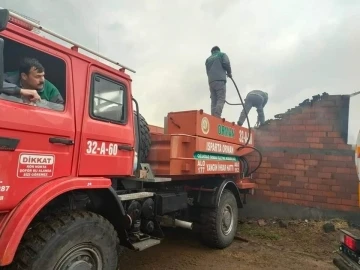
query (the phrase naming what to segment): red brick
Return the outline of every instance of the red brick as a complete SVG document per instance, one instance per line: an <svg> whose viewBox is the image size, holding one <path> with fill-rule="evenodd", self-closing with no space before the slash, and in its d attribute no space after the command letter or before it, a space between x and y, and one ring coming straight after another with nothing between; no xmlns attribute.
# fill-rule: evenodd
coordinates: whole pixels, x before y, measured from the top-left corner
<svg viewBox="0 0 360 270"><path fill-rule="evenodd" d="M351 193L347 192L337 192L336 195L337 198L346 199L346 200L351 199Z"/></svg>
<svg viewBox="0 0 360 270"><path fill-rule="evenodd" d="M270 185L277 186L279 184L279 180L277 179L272 179L274 178L270 179L267 179L267 183Z"/></svg>
<svg viewBox="0 0 360 270"><path fill-rule="evenodd" d="M358 213L359 209L358 206L354 207L355 206L351 206L339 204L340 205L335 205L334 207L339 210L344 211L357 211Z"/></svg>
<svg viewBox="0 0 360 270"><path fill-rule="evenodd" d="M280 169L280 174L283 176L290 176L291 175L291 171L293 170L285 169Z"/></svg>
<svg viewBox="0 0 360 270"><path fill-rule="evenodd" d="M341 138L333 138L334 142L334 143L339 144L343 144L346 142Z"/></svg>
<svg viewBox="0 0 360 270"><path fill-rule="evenodd" d="M318 185L316 184L305 184L304 187L306 189L317 190L318 189Z"/></svg>
<svg viewBox="0 0 360 270"><path fill-rule="evenodd" d="M287 198L289 199L298 200L296 199L301 199L301 195L299 194L287 193Z"/></svg>
<svg viewBox="0 0 360 270"><path fill-rule="evenodd" d="M255 181L255 183L260 184L261 184L265 185L266 183L266 179L256 178Z"/></svg>
<svg viewBox="0 0 360 270"><path fill-rule="evenodd" d="M351 200L356 200L358 202L359 201L359 197L358 194L351 194Z"/></svg>
<svg viewBox="0 0 360 270"><path fill-rule="evenodd" d="M296 189L296 193L299 194L310 194L311 195L307 189L303 189L299 188L300 189Z"/></svg>
<svg viewBox="0 0 360 270"><path fill-rule="evenodd" d="M339 132L336 132L331 131L327 132L327 137L334 138L340 138L341 137Z"/></svg>
<svg viewBox="0 0 360 270"><path fill-rule="evenodd" d="M297 142L291 147L304 148L309 148L310 144L306 143L303 143Z"/></svg>
<svg viewBox="0 0 360 270"><path fill-rule="evenodd" d="M321 178L325 178L330 179L332 175L331 173L323 172L318 172L318 177Z"/></svg>
<svg viewBox="0 0 360 270"><path fill-rule="evenodd" d="M329 197L336 197L336 193L331 191L323 191L324 196Z"/></svg>
<svg viewBox="0 0 360 270"><path fill-rule="evenodd" d="M326 197L318 196L314 196L313 199L315 202L327 202L327 198Z"/></svg>
<svg viewBox="0 0 360 270"><path fill-rule="evenodd" d="M290 119L311 119L311 117L310 113L306 113L302 112L303 113L294 114L290 115Z"/></svg>
<svg viewBox="0 0 360 270"><path fill-rule="evenodd" d="M291 170L291 175L298 176L305 176L305 171L293 170L292 172Z"/></svg>
<svg viewBox="0 0 360 270"><path fill-rule="evenodd" d="M279 186L291 187L289 186L291 186L291 182L289 181L284 181L280 180L279 182Z"/></svg>
<svg viewBox="0 0 360 270"><path fill-rule="evenodd" d="M315 166L318 164L318 160L312 160L308 159L310 160L305 160L305 163L306 165Z"/></svg>
<svg viewBox="0 0 360 270"><path fill-rule="evenodd" d="M308 170L308 166L300 165L296 165L296 170Z"/></svg>
<svg viewBox="0 0 360 270"><path fill-rule="evenodd" d="M299 154L297 155L299 159L310 159L310 154Z"/></svg>
<svg viewBox="0 0 360 270"><path fill-rule="evenodd" d="M264 140L268 142L279 142L280 140L280 136L267 136L261 140Z"/></svg>
<svg viewBox="0 0 360 270"><path fill-rule="evenodd" d="M304 165L305 163L303 159L294 159L291 161L295 164L297 164Z"/></svg>
<svg viewBox="0 0 360 270"><path fill-rule="evenodd" d="M322 107L329 107L333 108L337 105L336 104L335 100L321 100L320 104L318 104Z"/></svg>
<svg viewBox="0 0 360 270"><path fill-rule="evenodd" d="M340 159L339 158L338 156L330 155L325 155L324 158L324 160L332 161L336 161Z"/></svg>
<svg viewBox="0 0 360 270"><path fill-rule="evenodd" d="M358 202L353 200L349 200L341 199L341 204L343 205L354 206L358 206Z"/></svg>
<svg viewBox="0 0 360 270"><path fill-rule="evenodd" d="M318 164L320 165L320 161L323 161L324 155L322 154L311 154L311 157L310 158L314 160L318 160Z"/></svg>
<svg viewBox="0 0 360 270"><path fill-rule="evenodd" d="M334 142L334 138L330 138L326 137L324 138L320 138L320 143L327 144L333 144Z"/></svg>
<svg viewBox="0 0 360 270"><path fill-rule="evenodd" d="M318 127L318 131L333 131L333 126L331 125L319 125Z"/></svg>
<svg viewBox="0 0 360 270"><path fill-rule="evenodd" d="M273 152L270 154L274 157L284 157L284 153L282 152Z"/></svg>
<svg viewBox="0 0 360 270"><path fill-rule="evenodd" d="M275 192L275 197L286 198L287 198L287 194L283 192Z"/></svg>
<svg viewBox="0 0 360 270"><path fill-rule="evenodd" d="M271 175L267 173L259 173L258 176L259 178L264 179L270 179L271 177Z"/></svg>
<svg viewBox="0 0 360 270"><path fill-rule="evenodd" d="M270 187L272 191L277 192L284 192L283 187L281 186L275 185L271 185Z"/></svg>
<svg viewBox="0 0 360 270"><path fill-rule="evenodd" d="M344 192L347 190L342 186L332 186L331 189L331 191L338 192Z"/></svg>
<svg viewBox="0 0 360 270"><path fill-rule="evenodd" d="M267 171L269 174L275 173L279 173L279 169L275 168L268 168Z"/></svg>
<svg viewBox="0 0 360 270"><path fill-rule="evenodd" d="M319 162L319 166L328 167L336 167L334 168L341 167L346 167L344 166L345 162L338 161L332 160L320 160Z"/></svg>
<svg viewBox="0 0 360 270"><path fill-rule="evenodd" d="M322 149L324 146L323 144L317 143L310 143L310 148Z"/></svg>
<svg viewBox="0 0 360 270"><path fill-rule="evenodd" d="M285 203L292 204L296 204L296 200L290 199L283 199L282 201Z"/></svg>
<svg viewBox="0 0 360 270"><path fill-rule="evenodd" d="M303 124L306 125L316 125L317 124L317 120L315 119L305 119L307 120L303 120Z"/></svg>
<svg viewBox="0 0 360 270"><path fill-rule="evenodd" d="M291 186L297 188L304 188L305 183L294 181L292 183L291 181Z"/></svg>
<svg viewBox="0 0 360 270"><path fill-rule="evenodd" d="M308 125L310 126L306 126L306 130L309 131L319 131L318 126L319 125Z"/></svg>
<svg viewBox="0 0 360 270"><path fill-rule="evenodd" d="M323 191L313 190L308 190L308 194L314 196L324 196L324 192Z"/></svg>
<svg viewBox="0 0 360 270"><path fill-rule="evenodd" d="M338 144L337 147L337 149L344 150L351 150L352 148L352 146L350 145L346 145Z"/></svg>
<svg viewBox="0 0 360 270"><path fill-rule="evenodd" d="M321 171L327 173L334 173L338 170L337 169L336 167L325 167L321 168Z"/></svg>
<svg viewBox="0 0 360 270"><path fill-rule="evenodd" d="M270 190L270 186L265 184L257 184L257 189L260 190Z"/></svg>
<svg viewBox="0 0 360 270"><path fill-rule="evenodd" d="M327 203L334 204L341 204L341 199L335 198L327 198Z"/></svg>
<svg viewBox="0 0 360 270"><path fill-rule="evenodd" d="M339 185L336 179L322 179L322 182L320 183L325 184L330 186L334 186Z"/></svg>
<svg viewBox="0 0 360 270"><path fill-rule="evenodd" d="M351 174L342 174L334 173L333 175L333 179L335 179L342 182L344 181L348 181L357 179L358 180L356 176L357 175Z"/></svg>
<svg viewBox="0 0 360 270"><path fill-rule="evenodd" d="M320 131L316 131L312 133L312 136L321 138L322 137L326 137L326 132Z"/></svg>
<svg viewBox="0 0 360 270"><path fill-rule="evenodd" d="M308 170L310 171L305 172L305 176L309 177L310 178L317 178L318 176L318 172L313 170Z"/></svg>
<svg viewBox="0 0 360 270"><path fill-rule="evenodd" d="M306 130L305 126L301 125L294 125L293 128L294 131L302 131Z"/></svg>
<svg viewBox="0 0 360 270"><path fill-rule="evenodd" d="M300 197L301 195L301 199L308 201L313 201L314 197L311 195L307 195L301 194Z"/></svg>
<svg viewBox="0 0 360 270"><path fill-rule="evenodd" d="M267 168L263 168L261 167L255 172L258 174L266 174L267 172Z"/></svg>
<svg viewBox="0 0 360 270"><path fill-rule="evenodd" d="M275 192L267 190L264 190L264 194L265 196L269 196L270 197L275 195Z"/></svg>
<svg viewBox="0 0 360 270"><path fill-rule="evenodd" d="M296 176L296 180L295 178L296 181L305 183L309 181L308 177L302 176Z"/></svg>
<svg viewBox="0 0 360 270"><path fill-rule="evenodd" d="M279 130L282 131L292 131L293 130L293 126L285 125L283 125L279 127Z"/></svg>
<svg viewBox="0 0 360 270"><path fill-rule="evenodd" d="M295 165L296 164L284 164L284 169L287 169L291 170L296 168Z"/></svg>
<svg viewBox="0 0 360 270"><path fill-rule="evenodd" d="M349 174L353 171L351 169L347 168L340 168L342 167L338 168L337 167L336 172L339 173Z"/></svg>
<svg viewBox="0 0 360 270"><path fill-rule="evenodd" d="M267 168L271 167L271 163L267 162L262 162L261 167Z"/></svg>
<svg viewBox="0 0 360 270"><path fill-rule="evenodd" d="M264 195L264 190L256 189L255 190L254 195L258 197L263 197Z"/></svg>
<svg viewBox="0 0 360 270"><path fill-rule="evenodd" d="M318 185L318 190L326 191L330 191L330 186L328 185L320 184L322 185Z"/></svg>
<svg viewBox="0 0 360 270"><path fill-rule="evenodd" d="M282 188L283 192L291 193L295 193L296 192L296 188L287 186L283 186Z"/></svg>

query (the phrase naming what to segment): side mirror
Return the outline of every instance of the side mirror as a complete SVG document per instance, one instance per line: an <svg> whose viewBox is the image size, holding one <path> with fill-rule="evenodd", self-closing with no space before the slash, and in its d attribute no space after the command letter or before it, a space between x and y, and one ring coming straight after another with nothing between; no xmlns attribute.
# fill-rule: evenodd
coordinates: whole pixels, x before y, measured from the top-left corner
<svg viewBox="0 0 360 270"><path fill-rule="evenodd" d="M4 69L4 58L3 54L4 50L4 40L0 38L0 93L3 88L3 82L4 80L3 81Z"/></svg>
<svg viewBox="0 0 360 270"><path fill-rule="evenodd" d="M6 29L8 22L10 18L10 14L8 10L6 9L0 9L0 32Z"/></svg>

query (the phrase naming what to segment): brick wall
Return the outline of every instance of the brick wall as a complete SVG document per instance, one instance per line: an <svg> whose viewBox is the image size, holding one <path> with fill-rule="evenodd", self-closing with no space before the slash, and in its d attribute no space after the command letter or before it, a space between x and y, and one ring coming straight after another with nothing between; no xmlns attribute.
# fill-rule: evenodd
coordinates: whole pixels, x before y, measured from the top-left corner
<svg viewBox="0 0 360 270"><path fill-rule="evenodd" d="M312 100L306 100L294 108L283 114L274 116L278 119L270 120L263 126L256 130L255 145L263 154L263 164L253 176L254 180L258 185L255 196L265 200L306 206L348 211L358 211L358 181L354 160L354 152L351 146L347 144L347 137L349 106L349 96L331 96L324 94L320 96L314 96ZM256 154L248 158L252 164L257 160Z"/></svg>

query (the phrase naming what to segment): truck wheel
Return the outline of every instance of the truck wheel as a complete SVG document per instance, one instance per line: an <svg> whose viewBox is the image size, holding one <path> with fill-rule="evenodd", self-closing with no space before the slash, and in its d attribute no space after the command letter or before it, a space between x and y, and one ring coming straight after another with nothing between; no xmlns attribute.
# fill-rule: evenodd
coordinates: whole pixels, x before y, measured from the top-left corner
<svg viewBox="0 0 360 270"><path fill-rule="evenodd" d="M141 159L138 161L142 163L145 162L150 150L151 143L151 139L150 132L148 124L145 119L141 114L139 114L140 126L140 139ZM138 140L138 136L137 117L137 113L138 112L134 111L134 121L136 133L136 150L137 148Z"/></svg>
<svg viewBox="0 0 360 270"><path fill-rule="evenodd" d="M214 209L204 209L201 214L202 226L202 231L201 236L204 243L208 246L212 248L222 249L228 247L232 242L237 231L238 219L238 208L236 199L233 193L228 190L224 190L220 199L220 203L218 207Z"/></svg>
<svg viewBox="0 0 360 270"><path fill-rule="evenodd" d="M57 214L57 215L37 224L26 233L20 245L14 261L9 268L12 269L44 269L60 270L67 269L71 269L118 270L119 242L116 232L110 222L109 222L101 216L92 212L82 211L76 211L74 212Z"/></svg>

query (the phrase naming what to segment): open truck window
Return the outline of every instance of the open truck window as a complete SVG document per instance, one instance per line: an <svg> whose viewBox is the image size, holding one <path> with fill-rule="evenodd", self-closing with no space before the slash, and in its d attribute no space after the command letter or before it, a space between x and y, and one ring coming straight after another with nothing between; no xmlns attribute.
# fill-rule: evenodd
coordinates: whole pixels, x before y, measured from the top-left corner
<svg viewBox="0 0 360 270"><path fill-rule="evenodd" d="M66 99L66 65L64 61L56 57L22 44L8 38L2 37L4 40L4 80L8 82L13 83L14 78L17 78L19 73L19 68L21 60L25 58L34 58L38 60L45 69L45 79L59 91L61 96L64 101L64 104L56 103L48 99L42 97L42 100L33 105L42 108L59 111L63 112ZM29 102L18 96L9 96L11 95L0 94L0 99L25 104L29 104ZM7 81L10 76L11 80Z"/></svg>
<svg viewBox="0 0 360 270"><path fill-rule="evenodd" d="M125 108L126 100L125 101L126 94L126 90L125 86L120 83L114 81L98 74L94 74L92 80L91 98L90 115L94 118L103 121L109 122L113 122L121 124L126 122L126 112Z"/></svg>

